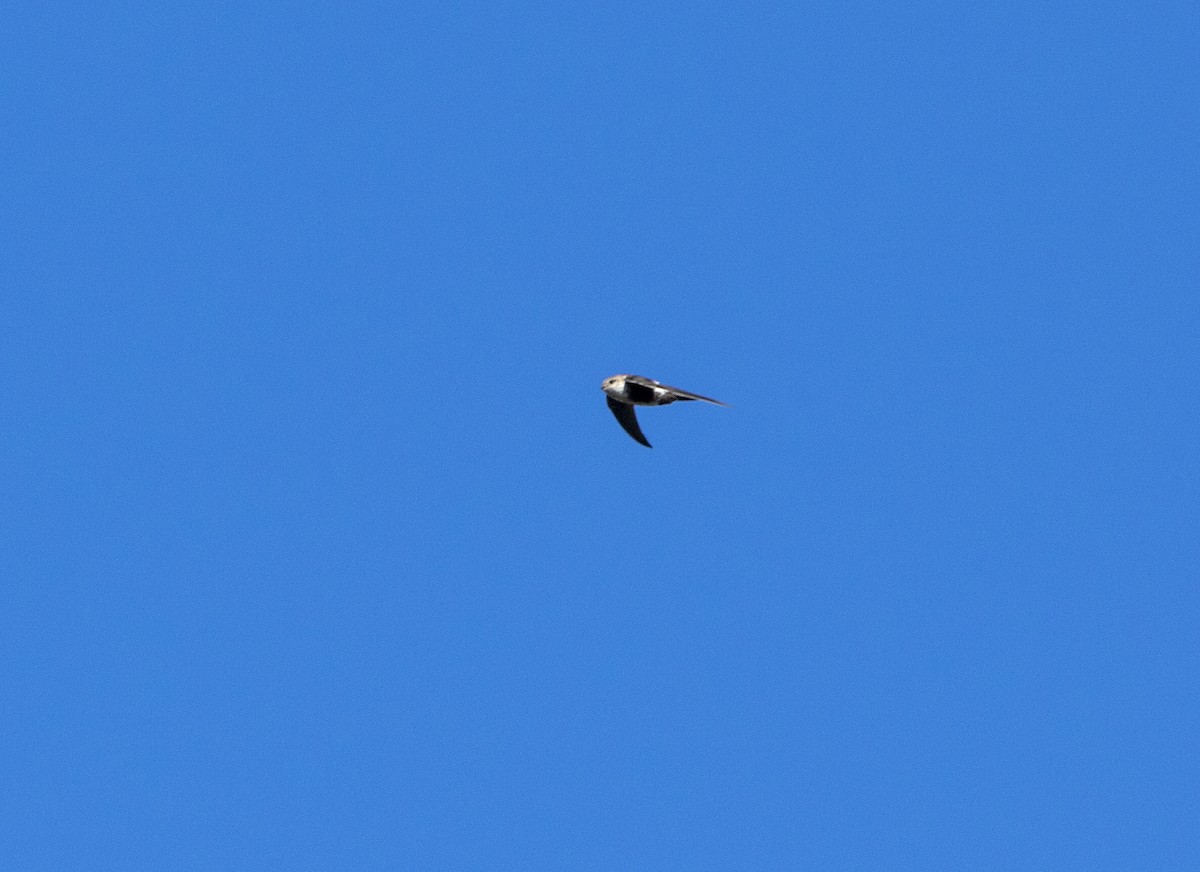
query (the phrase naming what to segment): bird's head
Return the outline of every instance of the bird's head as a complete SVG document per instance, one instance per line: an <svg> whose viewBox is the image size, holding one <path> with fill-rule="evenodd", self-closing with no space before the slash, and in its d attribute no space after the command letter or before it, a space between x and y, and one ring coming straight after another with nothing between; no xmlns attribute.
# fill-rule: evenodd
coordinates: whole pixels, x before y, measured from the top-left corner
<svg viewBox="0 0 1200 872"><path fill-rule="evenodd" d="M606 378L602 383L602 390L607 393L612 394L618 394L622 393L624 385L624 377L619 375Z"/></svg>

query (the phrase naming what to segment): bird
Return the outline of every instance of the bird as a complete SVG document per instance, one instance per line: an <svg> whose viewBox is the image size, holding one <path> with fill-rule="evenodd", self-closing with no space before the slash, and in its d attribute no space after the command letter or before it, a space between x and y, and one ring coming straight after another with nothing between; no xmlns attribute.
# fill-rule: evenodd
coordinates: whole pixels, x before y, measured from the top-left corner
<svg viewBox="0 0 1200 872"><path fill-rule="evenodd" d="M635 406L659 406L681 401L701 401L721 406L728 406L723 402L704 396L679 389L642 376L626 374L618 374L604 379L602 383L608 406L624 430L637 442L647 447L652 447L642 432L635 414Z"/></svg>

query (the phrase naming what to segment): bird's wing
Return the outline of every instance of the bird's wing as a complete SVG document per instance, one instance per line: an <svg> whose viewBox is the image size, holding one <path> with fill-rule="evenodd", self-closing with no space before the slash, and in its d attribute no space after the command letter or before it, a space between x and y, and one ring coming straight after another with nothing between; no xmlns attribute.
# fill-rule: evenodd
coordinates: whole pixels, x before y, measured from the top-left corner
<svg viewBox="0 0 1200 872"><path fill-rule="evenodd" d="M712 398L690 392L674 387L666 385L660 385L661 388L670 392L679 399L684 400L698 400L722 406L729 406L727 404Z"/></svg>
<svg viewBox="0 0 1200 872"><path fill-rule="evenodd" d="M641 403L653 403L656 398L655 387L659 384L652 380L638 376L627 376L625 380L625 393L631 401Z"/></svg>
<svg viewBox="0 0 1200 872"><path fill-rule="evenodd" d="M619 401L607 396L607 404L620 424L627 433L639 443L648 447L652 447L642 432L636 417L634 406Z"/></svg>

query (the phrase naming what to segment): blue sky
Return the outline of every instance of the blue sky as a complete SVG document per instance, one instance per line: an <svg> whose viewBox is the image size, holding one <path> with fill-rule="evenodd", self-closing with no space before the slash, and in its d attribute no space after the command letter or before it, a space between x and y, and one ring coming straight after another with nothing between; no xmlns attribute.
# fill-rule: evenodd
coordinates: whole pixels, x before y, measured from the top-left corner
<svg viewBox="0 0 1200 872"><path fill-rule="evenodd" d="M390 4L248 4L12 5L0 41L5 107L0 153L5 434L0 449L3 866L15 869L1192 870L1200 860L1200 471L1200 254L1200 83L1196 4ZM616 372L636 372L728 401L643 411L651 451L628 439L605 408L599 381Z"/></svg>

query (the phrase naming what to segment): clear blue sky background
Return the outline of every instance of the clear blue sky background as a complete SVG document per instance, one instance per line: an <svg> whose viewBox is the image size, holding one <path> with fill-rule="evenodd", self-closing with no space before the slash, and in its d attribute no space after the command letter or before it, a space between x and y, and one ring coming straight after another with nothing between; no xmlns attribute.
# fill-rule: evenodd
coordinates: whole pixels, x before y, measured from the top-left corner
<svg viewBox="0 0 1200 872"><path fill-rule="evenodd" d="M4 93L0 218L3 353L0 863L9 870L340 869L469 870L1189 870L1200 868L1200 171L1200 14L1195 3L113 3L8 5L0 45ZM605 407L599 381L616 372L636 372L728 401L643 411L651 451L627 438Z"/></svg>

